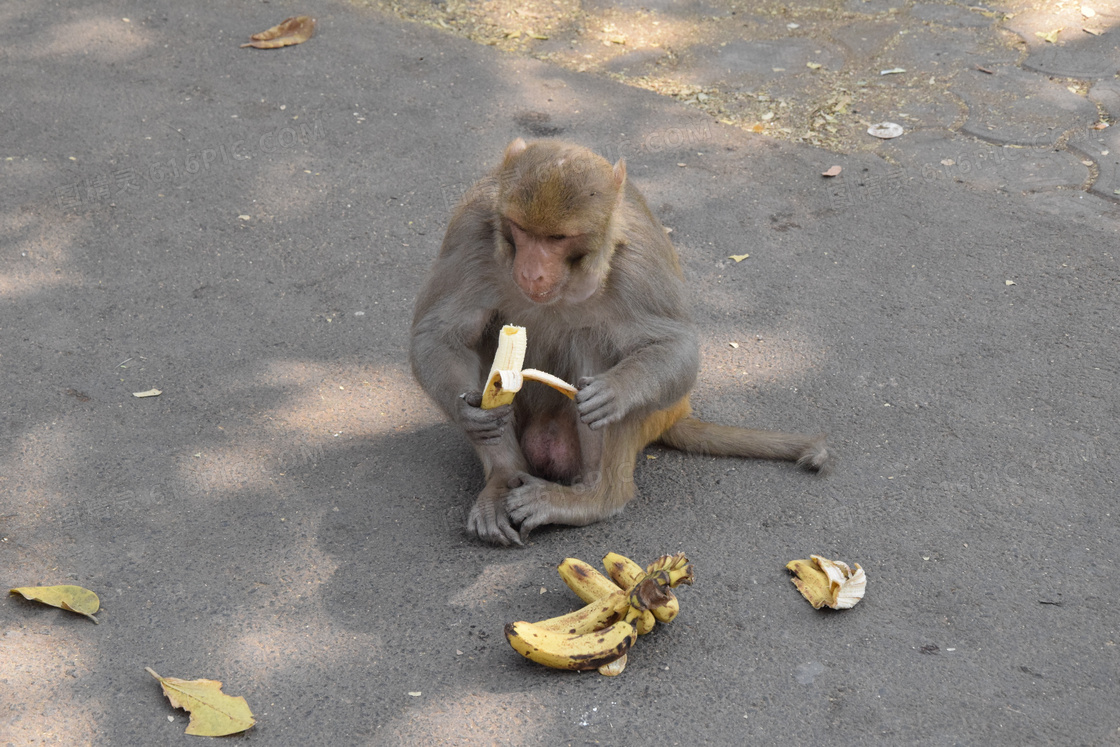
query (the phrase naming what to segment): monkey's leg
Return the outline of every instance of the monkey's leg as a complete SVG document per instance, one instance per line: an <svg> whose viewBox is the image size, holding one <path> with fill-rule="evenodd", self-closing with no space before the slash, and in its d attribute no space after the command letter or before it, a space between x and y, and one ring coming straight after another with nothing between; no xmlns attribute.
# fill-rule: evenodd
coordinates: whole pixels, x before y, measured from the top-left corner
<svg viewBox="0 0 1120 747"><path fill-rule="evenodd" d="M637 453L643 446L641 423L628 420L610 425L596 432L580 422L578 430L583 468L579 481L569 487L526 475L522 477L523 484L509 492L506 503L510 519L519 526L522 540L535 528L547 524L562 524L580 526L596 522L618 513L636 494L633 478Z"/></svg>
<svg viewBox="0 0 1120 747"><path fill-rule="evenodd" d="M469 532L490 543L506 546L510 544L522 544L520 533L511 522L506 505L511 483L516 484L518 476L526 472L528 465L520 449L512 423L505 431L500 442L496 444L477 444L476 450L483 466L486 484L469 513L467 528Z"/></svg>

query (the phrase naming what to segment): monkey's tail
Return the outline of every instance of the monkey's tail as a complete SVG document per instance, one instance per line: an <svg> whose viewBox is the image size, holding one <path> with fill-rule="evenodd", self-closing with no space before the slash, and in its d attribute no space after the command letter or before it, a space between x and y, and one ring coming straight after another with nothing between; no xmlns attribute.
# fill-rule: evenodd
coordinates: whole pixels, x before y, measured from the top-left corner
<svg viewBox="0 0 1120 747"><path fill-rule="evenodd" d="M727 456L795 461L799 466L813 471L820 470L829 458L824 434L810 436L774 431L756 430L710 423L688 416L678 420L659 437L659 442L671 448L687 452L715 456Z"/></svg>

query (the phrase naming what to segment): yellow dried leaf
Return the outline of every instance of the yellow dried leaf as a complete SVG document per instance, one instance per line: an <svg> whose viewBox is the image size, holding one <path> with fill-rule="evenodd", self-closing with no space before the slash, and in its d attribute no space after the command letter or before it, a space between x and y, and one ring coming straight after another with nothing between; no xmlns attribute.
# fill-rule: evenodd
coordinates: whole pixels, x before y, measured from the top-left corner
<svg viewBox="0 0 1120 747"><path fill-rule="evenodd" d="M749 258L750 254L742 254L740 255L729 255L729 258L733 259L737 263L738 263L747 258Z"/></svg>
<svg viewBox="0 0 1120 747"><path fill-rule="evenodd" d="M251 42L241 45L241 47L252 47L262 49L270 49L299 44L305 42L314 34L316 22L312 16L298 16L286 19L279 24L263 32L251 35Z"/></svg>
<svg viewBox="0 0 1120 747"><path fill-rule="evenodd" d="M1057 43L1058 36L1064 27L1045 32L1035 32L1036 36L1041 38L1049 43Z"/></svg>
<svg viewBox="0 0 1120 747"><path fill-rule="evenodd" d="M92 616L99 610L99 598L95 593L80 586L68 585L39 587L22 587L10 589L10 593L17 593L29 600L36 601L87 616L97 624L98 620Z"/></svg>
<svg viewBox="0 0 1120 747"><path fill-rule="evenodd" d="M139 398L144 398L158 396L162 394L162 390L154 389L155 388L141 392L137 392L133 393L133 396Z"/></svg>
<svg viewBox="0 0 1120 747"><path fill-rule="evenodd" d="M822 65L820 63L808 62L807 65L810 69L817 70L822 68Z"/></svg>
<svg viewBox="0 0 1120 747"><path fill-rule="evenodd" d="M186 680L170 677L162 677L149 667L145 670L160 681L164 693L174 707L186 710L191 716L185 734L204 736L223 736L244 731L256 724L245 698L226 695L221 692L222 682L204 679Z"/></svg>

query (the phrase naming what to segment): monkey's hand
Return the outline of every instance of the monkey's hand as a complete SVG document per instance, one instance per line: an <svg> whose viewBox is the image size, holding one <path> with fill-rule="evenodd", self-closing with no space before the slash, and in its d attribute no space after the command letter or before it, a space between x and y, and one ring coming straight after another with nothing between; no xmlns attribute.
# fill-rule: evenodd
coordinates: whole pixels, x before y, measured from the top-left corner
<svg viewBox="0 0 1120 747"><path fill-rule="evenodd" d="M579 380L577 385L579 390L575 399L581 421L595 431L626 416L627 409L616 391L604 377L584 377Z"/></svg>
<svg viewBox="0 0 1120 747"><path fill-rule="evenodd" d="M511 523L505 501L510 490L492 481L482 491L471 510L468 519L467 528L470 533L489 543L504 546L523 544L520 533Z"/></svg>
<svg viewBox="0 0 1120 747"><path fill-rule="evenodd" d="M491 445L499 443L512 415L512 405L506 405L487 410L480 408L482 396L480 392L463 393L458 399L457 421L473 444Z"/></svg>

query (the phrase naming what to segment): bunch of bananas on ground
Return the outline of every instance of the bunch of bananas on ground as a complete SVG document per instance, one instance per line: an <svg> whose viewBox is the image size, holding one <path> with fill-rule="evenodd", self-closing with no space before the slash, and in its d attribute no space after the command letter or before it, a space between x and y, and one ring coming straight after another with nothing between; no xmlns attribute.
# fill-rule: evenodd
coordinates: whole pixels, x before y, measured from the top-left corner
<svg viewBox="0 0 1120 747"><path fill-rule="evenodd" d="M602 675L613 676L620 674L626 666L628 651L638 637L651 631L657 622L668 623L679 613L679 602L671 589L681 584L691 584L694 579L692 567L683 553L662 556L644 569L633 560L611 552L602 560L609 578L585 562L572 558L565 559L558 568L561 578L588 605L569 614L533 623L521 621L506 624L505 634L512 647L526 658L549 667L572 670L598 670Z"/></svg>

